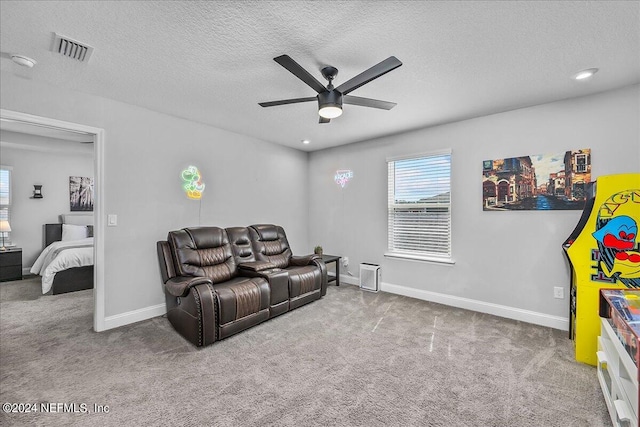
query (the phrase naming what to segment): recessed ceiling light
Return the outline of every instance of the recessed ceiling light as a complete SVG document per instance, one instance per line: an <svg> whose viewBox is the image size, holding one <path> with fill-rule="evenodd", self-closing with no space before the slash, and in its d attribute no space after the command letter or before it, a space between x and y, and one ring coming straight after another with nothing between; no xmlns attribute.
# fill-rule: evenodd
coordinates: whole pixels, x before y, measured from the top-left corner
<svg viewBox="0 0 640 427"><path fill-rule="evenodd" d="M310 141L306 139L305 139L301 141L303 142L302 143L306 145L310 143Z"/></svg>
<svg viewBox="0 0 640 427"><path fill-rule="evenodd" d="M12 61L22 66L29 67L27 68L32 68L37 62L33 59L20 55L11 55L11 57Z"/></svg>
<svg viewBox="0 0 640 427"><path fill-rule="evenodd" d="M587 79L591 77L597 72L598 72L598 68L588 68L590 69L585 69L580 71L572 76L573 79L578 80L583 80Z"/></svg>

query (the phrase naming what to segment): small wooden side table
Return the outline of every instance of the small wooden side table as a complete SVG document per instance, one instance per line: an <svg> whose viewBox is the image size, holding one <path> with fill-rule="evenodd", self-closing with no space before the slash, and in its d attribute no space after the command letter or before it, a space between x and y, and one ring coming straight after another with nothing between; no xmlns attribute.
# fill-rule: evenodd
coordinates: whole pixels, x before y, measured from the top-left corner
<svg viewBox="0 0 640 427"><path fill-rule="evenodd" d="M335 275L327 273L328 275L328 282L336 281L336 286L340 286L340 261L341 257L333 255L322 255L322 259L325 264L335 263Z"/></svg>
<svg viewBox="0 0 640 427"><path fill-rule="evenodd" d="M22 248L12 247L2 251L0 251L0 281L22 280Z"/></svg>

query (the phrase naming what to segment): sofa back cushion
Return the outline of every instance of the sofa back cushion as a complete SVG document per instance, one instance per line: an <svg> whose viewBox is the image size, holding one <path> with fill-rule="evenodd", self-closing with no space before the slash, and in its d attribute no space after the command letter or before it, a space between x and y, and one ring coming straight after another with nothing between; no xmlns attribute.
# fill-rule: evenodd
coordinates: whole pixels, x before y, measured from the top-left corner
<svg viewBox="0 0 640 427"><path fill-rule="evenodd" d="M253 243L253 247L256 259L259 261L266 261L270 262L279 268L284 268L288 267L292 253L285 233L282 227L270 224L261 224L250 226L250 232Z"/></svg>
<svg viewBox="0 0 640 427"><path fill-rule="evenodd" d="M217 227L194 227L170 232L167 239L173 255L176 269L178 275L208 277L215 283L224 282L236 276L237 272L236 265L226 231Z"/></svg>
<svg viewBox="0 0 640 427"><path fill-rule="evenodd" d="M256 259L250 233L249 228L245 227L232 227L224 229L226 230L236 264L239 264L245 262L254 262Z"/></svg>

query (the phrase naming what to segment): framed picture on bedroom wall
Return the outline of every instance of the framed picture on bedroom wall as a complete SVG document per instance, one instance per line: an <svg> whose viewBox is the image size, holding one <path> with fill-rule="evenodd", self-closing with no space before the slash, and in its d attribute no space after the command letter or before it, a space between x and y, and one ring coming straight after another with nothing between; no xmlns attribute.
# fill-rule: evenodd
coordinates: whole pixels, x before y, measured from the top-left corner
<svg viewBox="0 0 640 427"><path fill-rule="evenodd" d="M94 201L94 185L92 177L86 177L70 176L69 179L70 203L70 209L72 212L81 211L93 211Z"/></svg>
<svg viewBox="0 0 640 427"><path fill-rule="evenodd" d="M488 160L483 161L483 175L482 186L484 211L533 210L583 210L588 197L592 193L591 170L591 149L585 148L550 154L528 155L519 157Z"/></svg>

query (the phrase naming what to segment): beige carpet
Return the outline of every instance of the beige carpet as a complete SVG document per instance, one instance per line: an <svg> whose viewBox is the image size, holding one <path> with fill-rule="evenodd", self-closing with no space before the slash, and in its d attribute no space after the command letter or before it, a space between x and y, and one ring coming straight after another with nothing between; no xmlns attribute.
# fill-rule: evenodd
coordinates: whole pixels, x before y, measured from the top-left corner
<svg viewBox="0 0 640 427"><path fill-rule="evenodd" d="M161 317L101 333L92 332L92 290L54 296L40 296L38 280L0 283L0 402L66 404L78 413L0 413L0 425L84 426L183 425L231 426L550 426L600 427L611 425L593 367L575 362L568 333L385 293L366 293L351 285L330 286L327 297L203 349L196 349L174 331L166 319ZM94 413L94 404L108 406L109 413Z"/></svg>

